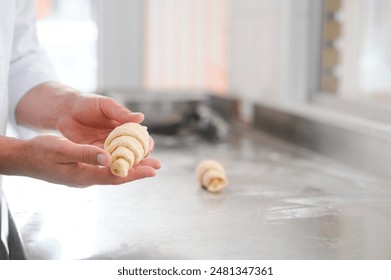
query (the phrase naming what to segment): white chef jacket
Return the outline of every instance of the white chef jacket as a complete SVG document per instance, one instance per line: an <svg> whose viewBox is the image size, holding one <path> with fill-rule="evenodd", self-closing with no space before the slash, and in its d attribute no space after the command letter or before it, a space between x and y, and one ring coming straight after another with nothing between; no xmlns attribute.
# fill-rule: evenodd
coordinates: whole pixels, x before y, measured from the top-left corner
<svg viewBox="0 0 391 280"><path fill-rule="evenodd" d="M35 11L35 1L31 0L0 0L0 135L5 135L7 119L16 126L15 115L15 109L17 104L24 94L34 87L44 82L56 80L54 72L39 46L36 32ZM1 233L0 238L6 245L6 239L8 235L8 223L7 218L8 212L1 191L1 174L0 176L0 229Z"/></svg>

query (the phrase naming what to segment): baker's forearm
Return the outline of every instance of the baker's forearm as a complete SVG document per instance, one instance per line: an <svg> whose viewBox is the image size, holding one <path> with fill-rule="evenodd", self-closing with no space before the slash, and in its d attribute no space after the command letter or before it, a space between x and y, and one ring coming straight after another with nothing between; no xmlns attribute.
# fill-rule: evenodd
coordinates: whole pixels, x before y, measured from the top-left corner
<svg viewBox="0 0 391 280"><path fill-rule="evenodd" d="M17 123L25 126L44 129L57 129L58 118L64 114L70 108L74 96L78 94L76 90L56 82L49 82L37 86L29 91L19 102L16 108L16 119Z"/></svg>
<svg viewBox="0 0 391 280"><path fill-rule="evenodd" d="M25 150L26 141L14 138L0 136L0 174L9 175L20 175L22 171L22 167L24 159L23 155L23 151Z"/></svg>

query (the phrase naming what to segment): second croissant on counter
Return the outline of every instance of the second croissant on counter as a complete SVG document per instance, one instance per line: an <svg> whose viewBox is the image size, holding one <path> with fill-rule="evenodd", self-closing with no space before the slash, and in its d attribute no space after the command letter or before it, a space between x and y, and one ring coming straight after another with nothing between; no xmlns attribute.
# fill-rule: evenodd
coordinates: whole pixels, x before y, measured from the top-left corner
<svg viewBox="0 0 391 280"><path fill-rule="evenodd" d="M214 160L205 160L198 164L196 171L196 175L197 179L205 189L209 192L218 192L227 187L228 183L225 172L224 168L221 164Z"/></svg>

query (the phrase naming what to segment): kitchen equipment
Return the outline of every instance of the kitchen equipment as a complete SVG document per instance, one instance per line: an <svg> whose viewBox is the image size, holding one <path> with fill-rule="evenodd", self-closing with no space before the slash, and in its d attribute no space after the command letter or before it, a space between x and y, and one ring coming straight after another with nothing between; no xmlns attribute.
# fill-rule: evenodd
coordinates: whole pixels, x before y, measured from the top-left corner
<svg viewBox="0 0 391 280"><path fill-rule="evenodd" d="M183 133L187 134L196 133L212 141L224 139L228 132L228 124L219 113L208 106L211 96L205 92L136 92L138 93L130 92L126 93L122 92L109 92L106 95L115 99L133 112L142 112L146 116L143 125L147 126L150 133L171 135L176 134Z"/></svg>

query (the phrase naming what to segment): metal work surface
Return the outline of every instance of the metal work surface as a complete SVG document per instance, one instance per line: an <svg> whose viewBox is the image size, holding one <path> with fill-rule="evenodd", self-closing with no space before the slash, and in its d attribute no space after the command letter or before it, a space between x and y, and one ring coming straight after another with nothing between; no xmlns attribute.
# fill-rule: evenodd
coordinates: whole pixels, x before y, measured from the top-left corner
<svg viewBox="0 0 391 280"><path fill-rule="evenodd" d="M296 145L301 146L349 165L384 178L391 179L391 172L387 163L391 157L391 127L389 124L358 117L351 114L345 114L305 104L286 104L282 105L268 104L258 104L254 106L254 126L272 135Z"/></svg>
<svg viewBox="0 0 391 280"><path fill-rule="evenodd" d="M333 161L282 142L263 134L238 128L230 134L227 141L213 144L194 136L156 136L155 156L161 160L163 167L155 178L130 183L124 186L97 186L85 189L74 189L25 178L4 178L5 191L11 210L24 241L28 258L37 259L391 259L391 183L380 180ZM217 159L225 166L231 184L225 191L215 194L207 193L196 182L194 172L199 161L207 158Z"/></svg>

